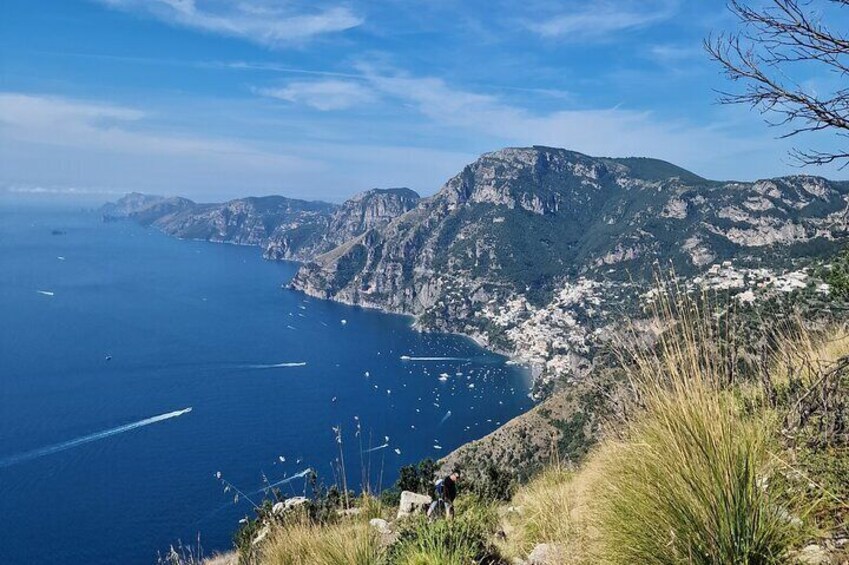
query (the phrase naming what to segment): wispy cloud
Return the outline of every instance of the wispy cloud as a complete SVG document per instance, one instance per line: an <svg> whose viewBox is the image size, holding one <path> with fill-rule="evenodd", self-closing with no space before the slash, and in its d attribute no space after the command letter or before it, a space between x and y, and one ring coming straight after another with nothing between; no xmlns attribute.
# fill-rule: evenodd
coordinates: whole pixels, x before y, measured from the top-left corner
<svg viewBox="0 0 849 565"><path fill-rule="evenodd" d="M3 172L2 181L10 184L100 186L131 186L144 189L166 185L171 189L205 187L210 190L253 183L260 191L279 185L280 179L315 171L316 162L241 139L212 137L158 128L153 115L137 108L61 97L6 92L0 94L0 168Z"/></svg>
<svg viewBox="0 0 849 565"><path fill-rule="evenodd" d="M668 19L673 16L677 9L677 0L607 0L598 2L572 2L568 10L539 17L531 21L524 22L526 28L546 38L555 38L573 41L580 41L606 39L617 33L646 27Z"/></svg>
<svg viewBox="0 0 849 565"><path fill-rule="evenodd" d="M17 187L15 191L42 194L106 193L136 190L185 195L206 199L220 199L241 195L280 194L304 198L319 198L340 201L365 188L380 186L409 186L425 193L432 191L474 157L472 153L397 143L365 142L361 137L356 144L340 138L267 141L260 133L258 139L226 138L179 132L164 124L174 121L160 112L97 101L27 93L0 92L0 187ZM203 122L206 111L199 110Z"/></svg>
<svg viewBox="0 0 849 565"><path fill-rule="evenodd" d="M13 93L0 93L0 123L4 140L16 139L20 141L46 143L59 146L66 145L77 148L86 147L126 153L153 153L173 155L229 155L244 158L282 160L286 157L263 153L238 141L158 132L136 126L149 116L145 111L130 107L58 97Z"/></svg>
<svg viewBox="0 0 849 565"><path fill-rule="evenodd" d="M372 89L359 82L336 80L324 80L320 81L296 81L279 88L266 88L258 89L257 92L262 95L294 103L301 103L321 111L341 110L375 101L375 95Z"/></svg>
<svg viewBox="0 0 849 565"><path fill-rule="evenodd" d="M240 38L274 48L304 41L319 35L344 31L361 25L365 20L345 5L317 6L306 3L308 7L296 7L294 2L273 2L269 0L255 0L235 2L223 2L212 0L97 0L103 4L115 8L149 15L171 24L197 29L202 31Z"/></svg>
<svg viewBox="0 0 849 565"><path fill-rule="evenodd" d="M455 88L439 78L379 73L362 64L362 70L375 90L386 97L392 97L429 119L432 126L465 131L479 138L489 140L492 146L541 144L567 148L598 156L650 156L669 160L708 176L749 178L753 175L775 175L774 156L782 150L769 135L741 132L739 128L696 124L678 120L666 120L653 112L617 107L568 109L543 112L508 102L497 96ZM765 164L770 164L774 167L766 171Z"/></svg>
<svg viewBox="0 0 849 565"><path fill-rule="evenodd" d="M122 194L124 192L119 190L102 189L87 187L45 186L21 185L11 185L0 188L0 193L4 192L12 194L45 195L79 196L98 195L108 195L112 196Z"/></svg>

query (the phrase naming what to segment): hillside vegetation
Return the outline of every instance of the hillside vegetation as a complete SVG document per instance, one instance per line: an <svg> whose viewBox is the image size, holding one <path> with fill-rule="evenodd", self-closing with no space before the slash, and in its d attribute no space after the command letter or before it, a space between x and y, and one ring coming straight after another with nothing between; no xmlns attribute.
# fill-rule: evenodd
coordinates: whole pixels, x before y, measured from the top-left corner
<svg viewBox="0 0 849 565"><path fill-rule="evenodd" d="M644 328L626 330L614 351L628 392L627 406L605 422L602 438L577 465L556 460L516 490L491 488L484 478L465 478L455 520L428 522L421 514L395 520L390 498L363 496L354 503L358 511L315 513L314 506L267 520L268 532L242 546L240 562L254 564L312 564L445 565L529 563L540 564L698 564L847 563L849 557L849 334L845 320L816 323L793 316L776 319L756 358L746 354L735 313L723 300L685 293L671 285L651 305L655 339L646 342ZM407 473L410 488L426 490L429 482Z"/></svg>

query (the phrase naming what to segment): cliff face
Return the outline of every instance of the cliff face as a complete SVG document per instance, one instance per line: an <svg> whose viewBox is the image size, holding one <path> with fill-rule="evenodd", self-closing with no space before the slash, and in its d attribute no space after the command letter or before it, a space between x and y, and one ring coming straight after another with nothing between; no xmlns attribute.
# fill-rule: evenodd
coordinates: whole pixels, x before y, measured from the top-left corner
<svg viewBox="0 0 849 565"><path fill-rule="evenodd" d="M102 211L104 218L110 220L127 218L155 227L172 236L183 238L261 246L266 257L274 259L307 259L367 230L385 225L394 217L415 206L419 195L408 189L375 189L359 194L340 206L322 202L313 202L276 196L254 197L233 200L220 204L201 204L182 198L166 198L136 193L129 194L115 203L107 204Z"/></svg>
<svg viewBox="0 0 849 565"><path fill-rule="evenodd" d="M277 196L238 199L221 204L197 204L174 214L169 214L154 221L154 225L169 234L177 237L249 245L264 245L275 232L286 229L302 229L306 226L319 226L326 225L328 215L335 209L334 205L318 202L309 202Z"/></svg>
<svg viewBox="0 0 849 565"><path fill-rule="evenodd" d="M794 257L832 249L849 235L848 184L799 175L750 183L708 181L671 164L656 160L595 158L562 149L535 147L502 150L486 154L448 181L439 192L381 228L369 230L301 267L291 286L315 296L416 315L422 327L466 333L488 346L535 361L544 372L582 373L588 366L593 338L622 303L632 302L641 282L650 281L654 264L674 265L678 273L693 277L728 260L741 268L770 268L777 273L794 266Z"/></svg>
<svg viewBox="0 0 849 565"><path fill-rule="evenodd" d="M410 189L402 188L373 189L358 194L346 201L329 216L324 223L303 229L293 229L287 226L282 226L270 237L265 250L265 257L273 259L283 259L312 257L330 250L347 241L369 230L385 226L394 218L415 207L419 200L419 195Z"/></svg>

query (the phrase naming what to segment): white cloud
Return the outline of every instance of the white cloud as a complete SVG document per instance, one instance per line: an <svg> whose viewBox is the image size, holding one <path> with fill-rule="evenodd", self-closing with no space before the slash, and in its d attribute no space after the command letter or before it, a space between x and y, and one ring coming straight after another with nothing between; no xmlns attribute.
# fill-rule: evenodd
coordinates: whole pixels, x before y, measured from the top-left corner
<svg viewBox="0 0 849 565"><path fill-rule="evenodd" d="M281 88L268 88L258 89L257 92L262 95L294 103L300 103L322 111L341 110L367 103L375 100L374 92L362 83L339 80L325 80L321 81L294 81Z"/></svg>
<svg viewBox="0 0 849 565"><path fill-rule="evenodd" d="M307 40L319 35L344 31L361 25L365 20L343 5L303 9L296 9L290 1L284 3L267 0L258 0L234 2L215 0L98 0L103 4L115 8L142 13L172 24L239 38L271 47L278 47Z"/></svg>
<svg viewBox="0 0 849 565"><path fill-rule="evenodd" d="M546 145L571 149L591 155L616 157L643 156L664 159L708 177L748 179L801 172L796 168L781 162L793 142L777 140L751 116L726 113L727 122L701 125L679 120L665 120L655 113L618 107L537 112L524 107L506 103L500 97L453 88L439 78L379 74L364 64L360 68L374 88L387 97L394 97L428 118L432 125L454 130L463 130L494 148L507 145ZM833 169L808 169L811 174L835 173Z"/></svg>
<svg viewBox="0 0 849 565"><path fill-rule="evenodd" d="M524 22L526 27L543 37L564 39L574 41L582 41L607 38L613 34L630 30L647 27L672 17L677 9L677 0L620 0L614 1L607 0L599 2L583 2L571 4L572 9L546 17Z"/></svg>
<svg viewBox="0 0 849 565"><path fill-rule="evenodd" d="M113 196L123 194L121 191L114 190L90 188L84 187L84 188L60 186L48 186L12 185L1 189L7 193L18 194L41 195L59 195L68 196L91 195L104 195Z"/></svg>
<svg viewBox="0 0 849 565"><path fill-rule="evenodd" d="M152 188L165 186L178 193L181 188L216 190L253 185L262 190L273 188L294 174L309 174L319 167L314 161L278 151L239 139L210 137L166 131L154 127L153 115L135 108L103 103L20 93L0 93L0 169L6 183L43 185Z"/></svg>
<svg viewBox="0 0 849 565"><path fill-rule="evenodd" d="M127 106L44 95L0 92L0 186L17 187L15 192L39 194L106 194L136 190L214 200L250 195L281 194L294 197L340 201L363 189L384 186L408 186L424 193L434 192L443 182L475 157L471 153L406 145L300 139L262 143L252 140L180 134L157 125L169 117ZM195 103L202 117L209 111L222 112L220 103L209 108Z"/></svg>

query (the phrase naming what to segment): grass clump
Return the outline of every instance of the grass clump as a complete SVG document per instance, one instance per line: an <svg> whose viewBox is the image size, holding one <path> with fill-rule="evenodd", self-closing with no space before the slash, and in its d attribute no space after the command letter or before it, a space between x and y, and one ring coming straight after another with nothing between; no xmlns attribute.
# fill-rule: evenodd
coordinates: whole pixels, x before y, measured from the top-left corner
<svg viewBox="0 0 849 565"><path fill-rule="evenodd" d="M424 517L419 516L412 519L400 530L398 540L391 546L388 562L394 565L458 565L498 563L498 552L492 541L498 523L496 511L492 504L472 496L458 498L455 519L430 522Z"/></svg>
<svg viewBox="0 0 849 565"><path fill-rule="evenodd" d="M770 434L769 421L743 416L734 403L700 381L686 385L686 390L655 391L649 401L650 412L635 425L630 438L607 453L604 476L599 485L600 504L597 523L603 544L602 553L609 563L681 564L728 565L781 563L800 533L781 491L771 485L772 466L768 453Z"/></svg>
<svg viewBox="0 0 849 565"><path fill-rule="evenodd" d="M575 474L560 465L553 465L543 471L530 482L519 489L505 515L505 529L508 533L507 543L503 544L504 552L513 557L524 557L539 543L558 543L562 545L575 539L578 533L575 515L578 503L573 482Z"/></svg>
<svg viewBox="0 0 849 565"><path fill-rule="evenodd" d="M258 560L263 565L374 565L381 562L383 552L378 535L367 523L360 521L350 521L333 524L316 524L305 520L291 523L275 528L268 541L263 544Z"/></svg>

